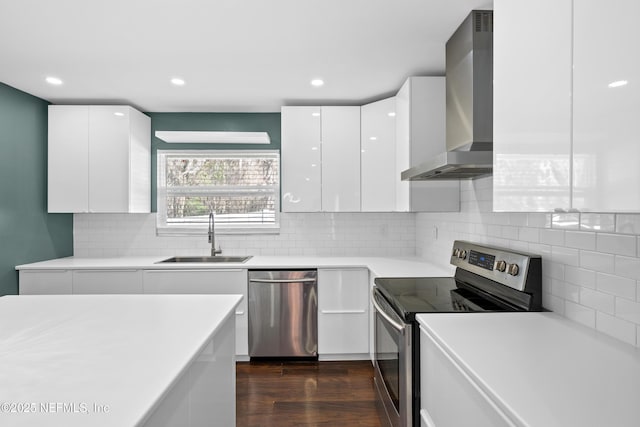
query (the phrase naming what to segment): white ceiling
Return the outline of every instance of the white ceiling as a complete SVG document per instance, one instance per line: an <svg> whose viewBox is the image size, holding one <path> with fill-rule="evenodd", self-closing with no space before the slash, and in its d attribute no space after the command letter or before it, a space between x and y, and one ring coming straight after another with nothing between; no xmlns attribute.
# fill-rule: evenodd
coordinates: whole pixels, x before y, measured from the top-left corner
<svg viewBox="0 0 640 427"><path fill-rule="evenodd" d="M414 75L444 75L444 43L472 9L491 9L493 0L103 0L0 0L0 81L54 103L127 103L145 111L161 112L279 111L281 105L342 104L361 104L394 94L407 76ZM65 82L60 87L45 83L45 76L57 76ZM170 85L171 77L181 77L187 82L184 87ZM309 85L312 78L323 78L326 84L318 89Z"/></svg>

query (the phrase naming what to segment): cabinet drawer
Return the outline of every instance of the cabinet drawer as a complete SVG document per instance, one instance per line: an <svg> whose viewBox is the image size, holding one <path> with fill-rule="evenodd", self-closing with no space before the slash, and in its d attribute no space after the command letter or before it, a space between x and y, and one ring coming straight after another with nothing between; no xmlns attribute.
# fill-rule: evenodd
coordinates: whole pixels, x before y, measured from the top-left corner
<svg viewBox="0 0 640 427"><path fill-rule="evenodd" d="M27 271L21 270L19 273L19 295L43 295L68 294L72 294L72 275L71 271L63 270L49 270Z"/></svg>
<svg viewBox="0 0 640 427"><path fill-rule="evenodd" d="M74 294L143 294L142 283L142 272L137 270L77 270L73 272L73 282L72 286Z"/></svg>

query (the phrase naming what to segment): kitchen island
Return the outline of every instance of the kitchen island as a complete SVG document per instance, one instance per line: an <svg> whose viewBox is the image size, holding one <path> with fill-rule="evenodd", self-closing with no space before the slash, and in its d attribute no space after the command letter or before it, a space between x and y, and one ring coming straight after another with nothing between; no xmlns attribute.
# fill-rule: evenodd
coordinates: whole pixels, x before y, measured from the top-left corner
<svg viewBox="0 0 640 427"><path fill-rule="evenodd" d="M235 425L235 309L241 299L240 295L40 295L34 296L5 296L0 298L0 425L5 426L158 426Z"/></svg>

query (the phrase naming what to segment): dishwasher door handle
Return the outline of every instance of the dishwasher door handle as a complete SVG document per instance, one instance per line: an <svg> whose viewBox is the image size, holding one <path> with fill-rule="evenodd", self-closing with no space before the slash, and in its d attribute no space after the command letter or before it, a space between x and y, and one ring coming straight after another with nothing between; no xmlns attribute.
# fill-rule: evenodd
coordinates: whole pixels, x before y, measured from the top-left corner
<svg viewBox="0 0 640 427"><path fill-rule="evenodd" d="M315 282L318 280L315 278L304 278L300 279L250 279L249 282L252 283L306 283Z"/></svg>

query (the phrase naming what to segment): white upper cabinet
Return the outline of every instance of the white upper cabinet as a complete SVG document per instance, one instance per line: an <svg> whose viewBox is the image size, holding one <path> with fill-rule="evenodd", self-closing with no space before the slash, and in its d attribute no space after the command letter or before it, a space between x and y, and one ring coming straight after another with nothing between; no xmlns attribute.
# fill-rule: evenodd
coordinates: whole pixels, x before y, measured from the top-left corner
<svg viewBox="0 0 640 427"><path fill-rule="evenodd" d="M396 183L399 179L395 166L396 150L395 119L396 99L392 97L361 106L361 211L366 212L390 212L396 210Z"/></svg>
<svg viewBox="0 0 640 427"><path fill-rule="evenodd" d="M360 107L335 107L282 107L281 121L282 125L282 211L287 212L351 212L360 210Z"/></svg>
<svg viewBox="0 0 640 427"><path fill-rule="evenodd" d="M494 167L493 176L494 196L494 211L550 211L570 208L571 116L571 0L544 0L535 2L519 0L494 0L495 25L494 30ZM545 14L543 19L531 19L542 10L553 11Z"/></svg>
<svg viewBox="0 0 640 427"><path fill-rule="evenodd" d="M320 107L282 107L281 114L281 129L282 195L282 212L321 212L321 126Z"/></svg>
<svg viewBox="0 0 640 427"><path fill-rule="evenodd" d="M56 106L49 106L48 163L48 212L150 212L150 118L129 106Z"/></svg>
<svg viewBox="0 0 640 427"><path fill-rule="evenodd" d="M640 211L640 124L640 56L637 51L640 34L637 18L640 14L640 2L636 0L614 0L604 3L591 0L574 1L574 87L573 186L573 206L582 211L613 211L617 212Z"/></svg>
<svg viewBox="0 0 640 427"><path fill-rule="evenodd" d="M411 182L399 180L401 172L426 161L446 150L445 134L446 130L446 97L444 77L409 77L396 96L396 211L428 211L432 212L447 211L460 211L460 181L445 181Z"/></svg>
<svg viewBox="0 0 640 427"><path fill-rule="evenodd" d="M88 142L89 128L89 111L87 106L48 106L48 212L88 212L89 200L88 170L89 146Z"/></svg>
<svg viewBox="0 0 640 427"><path fill-rule="evenodd" d="M360 211L360 106L335 107L321 107L322 164L322 211L329 212L355 212Z"/></svg>
<svg viewBox="0 0 640 427"><path fill-rule="evenodd" d="M569 210L611 212L636 212L640 210L640 170L637 165L640 154L640 134L637 123L640 112L640 85L633 79L640 75L640 57L633 54L640 32L633 19L640 11L640 3L633 0L614 0L605 6L592 0L571 1L567 0L534 2L519 0L495 0L494 67L494 211L542 211ZM553 10L545 15L542 28L539 21L530 19L541 10Z"/></svg>

